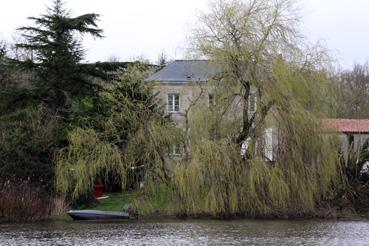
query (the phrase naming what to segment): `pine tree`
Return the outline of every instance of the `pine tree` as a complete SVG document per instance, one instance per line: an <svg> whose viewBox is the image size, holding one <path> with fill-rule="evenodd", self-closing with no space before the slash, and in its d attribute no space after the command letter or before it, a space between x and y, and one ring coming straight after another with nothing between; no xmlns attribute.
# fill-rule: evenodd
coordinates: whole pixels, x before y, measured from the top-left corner
<svg viewBox="0 0 369 246"><path fill-rule="evenodd" d="M96 38L102 38L102 29L98 29L97 23L99 15L94 13L86 14L75 17L71 17L70 12L66 9L62 0L54 0L52 7L49 7L47 13L37 17L27 18L35 22L33 26L26 26L19 28L26 42L15 45L26 50L31 51L33 68L34 68L41 81L37 86L47 91L48 97L48 103L55 109L64 105L67 95L79 93L84 89L94 87L95 85L85 80L81 75L81 70L79 64L84 59L84 52L81 41L85 34L89 34Z"/></svg>

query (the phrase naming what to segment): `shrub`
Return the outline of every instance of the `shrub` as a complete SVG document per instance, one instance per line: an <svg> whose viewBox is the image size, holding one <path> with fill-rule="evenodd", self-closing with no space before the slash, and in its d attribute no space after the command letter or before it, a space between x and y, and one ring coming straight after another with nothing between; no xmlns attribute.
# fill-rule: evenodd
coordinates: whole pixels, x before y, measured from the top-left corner
<svg viewBox="0 0 369 246"><path fill-rule="evenodd" d="M58 123L55 115L42 106L32 107L17 110L13 113L0 117L0 180L29 180L29 182L39 185L47 186L48 189L53 189L54 183L54 153L57 148L58 134Z"/></svg>
<svg viewBox="0 0 369 246"><path fill-rule="evenodd" d="M39 220L44 218L51 214L52 210L53 212L54 203L52 198L43 188L32 185L29 181L5 181L0 183L0 220L7 221L30 221Z"/></svg>

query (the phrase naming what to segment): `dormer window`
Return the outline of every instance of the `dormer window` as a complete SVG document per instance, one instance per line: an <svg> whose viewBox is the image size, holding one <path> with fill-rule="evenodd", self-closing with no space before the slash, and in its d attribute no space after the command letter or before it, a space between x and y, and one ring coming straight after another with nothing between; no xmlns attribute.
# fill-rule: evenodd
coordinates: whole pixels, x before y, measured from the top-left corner
<svg viewBox="0 0 369 246"><path fill-rule="evenodd" d="M169 94L168 95L167 108L169 113L172 113L179 112L180 107L179 94L175 93L171 93Z"/></svg>

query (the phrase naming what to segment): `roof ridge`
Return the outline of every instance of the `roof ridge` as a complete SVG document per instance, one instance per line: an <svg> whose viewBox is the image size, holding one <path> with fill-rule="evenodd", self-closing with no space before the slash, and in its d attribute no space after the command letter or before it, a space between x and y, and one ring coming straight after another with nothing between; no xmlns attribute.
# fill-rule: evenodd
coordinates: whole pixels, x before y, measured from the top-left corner
<svg viewBox="0 0 369 246"><path fill-rule="evenodd" d="M146 81L181 81L185 83L192 81L206 81L210 77L214 76L218 72L219 68L218 66L212 64L212 60L197 60L191 59L193 60L175 60L173 61L147 78Z"/></svg>

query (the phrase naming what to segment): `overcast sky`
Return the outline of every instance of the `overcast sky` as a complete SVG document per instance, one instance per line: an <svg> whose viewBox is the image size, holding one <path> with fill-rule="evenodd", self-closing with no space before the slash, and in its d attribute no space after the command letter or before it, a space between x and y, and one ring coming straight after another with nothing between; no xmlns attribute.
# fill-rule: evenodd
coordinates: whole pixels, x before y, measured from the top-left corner
<svg viewBox="0 0 369 246"><path fill-rule="evenodd" d="M88 61L104 61L114 56L122 60L131 60L137 57L143 57L155 62L162 51L172 59L180 59L185 57L186 37L189 33L190 28L200 11L205 10L208 6L209 0L68 0L67 7L72 10L72 15L76 15L93 12L101 15L100 27L104 30L105 38L101 40L85 39L85 45ZM303 32L312 43L322 39L338 60L342 68L351 68L354 63L363 63L369 59L369 0L303 0ZM0 15L0 36L11 42L16 28L29 23L25 18L29 16L36 16L44 11L50 0L1 0Z"/></svg>

